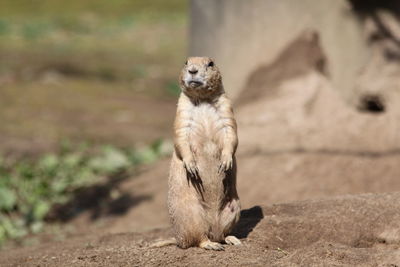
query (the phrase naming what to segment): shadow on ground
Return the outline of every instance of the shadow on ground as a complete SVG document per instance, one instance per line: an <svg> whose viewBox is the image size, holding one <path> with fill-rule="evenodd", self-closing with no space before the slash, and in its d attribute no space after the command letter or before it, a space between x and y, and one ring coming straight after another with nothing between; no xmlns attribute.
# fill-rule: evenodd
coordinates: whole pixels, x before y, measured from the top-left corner
<svg viewBox="0 0 400 267"><path fill-rule="evenodd" d="M255 206L249 209L243 210L242 209L240 219L238 223L234 229L232 234L239 238L247 238L248 236L253 230L256 226L264 217L262 209L260 206Z"/></svg>
<svg viewBox="0 0 400 267"><path fill-rule="evenodd" d="M134 195L130 192L124 190L120 188L120 184L130 176L126 173L118 173L108 179L106 182L89 187L80 189L75 191L70 201L62 205L58 205L52 210L47 218L50 221L58 221L65 222L70 221L84 212L89 212L89 216L91 220L96 220L102 217L118 215L123 215L130 209L144 201L151 200L151 196L146 194L140 195Z"/></svg>

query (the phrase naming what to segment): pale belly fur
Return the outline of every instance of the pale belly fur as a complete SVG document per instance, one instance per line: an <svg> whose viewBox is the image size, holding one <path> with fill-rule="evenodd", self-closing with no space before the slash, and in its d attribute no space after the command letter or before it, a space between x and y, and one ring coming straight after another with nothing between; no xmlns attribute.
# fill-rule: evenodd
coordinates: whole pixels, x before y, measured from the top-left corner
<svg viewBox="0 0 400 267"><path fill-rule="evenodd" d="M192 151L194 152L194 157L199 170L199 173L204 191L203 197L205 202L214 206L209 208L219 208L223 197L224 186L223 186L224 172L220 173L218 169L220 165L220 156L223 138L223 122L214 107L208 104L201 104L193 110L191 129L189 137Z"/></svg>

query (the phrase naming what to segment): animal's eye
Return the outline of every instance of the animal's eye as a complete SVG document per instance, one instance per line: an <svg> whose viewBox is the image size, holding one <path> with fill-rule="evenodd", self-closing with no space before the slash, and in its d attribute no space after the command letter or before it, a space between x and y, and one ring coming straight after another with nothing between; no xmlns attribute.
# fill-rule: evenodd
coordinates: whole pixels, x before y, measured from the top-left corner
<svg viewBox="0 0 400 267"><path fill-rule="evenodd" d="M188 63L188 61L186 61L185 64L186 66Z"/></svg>
<svg viewBox="0 0 400 267"><path fill-rule="evenodd" d="M214 66L214 62L212 61L211 60L208 64L208 67L213 67Z"/></svg>

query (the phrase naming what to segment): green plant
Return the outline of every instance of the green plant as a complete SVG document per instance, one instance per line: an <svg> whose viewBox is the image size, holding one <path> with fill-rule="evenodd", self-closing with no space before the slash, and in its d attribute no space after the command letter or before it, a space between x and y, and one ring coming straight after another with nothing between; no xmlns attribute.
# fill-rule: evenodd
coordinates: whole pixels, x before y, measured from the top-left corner
<svg viewBox="0 0 400 267"><path fill-rule="evenodd" d="M43 228L45 218L53 205L65 203L71 199L73 191L97 183L118 172L131 170L138 165L153 162L162 154L162 143L160 139L153 144L138 150L124 150L111 146L104 146L99 149L89 150L87 145L76 149L71 149L65 142L61 148L61 152L57 154L45 154L34 160L26 159L16 160L0 158L0 244L8 239L18 239L29 233L37 233Z"/></svg>
<svg viewBox="0 0 400 267"><path fill-rule="evenodd" d="M22 25L21 32L23 37L27 40L36 40L44 36L53 30L53 29L49 22L43 21L36 21L35 23L29 22L26 23Z"/></svg>
<svg viewBox="0 0 400 267"><path fill-rule="evenodd" d="M10 30L10 27L9 22L3 19L0 19L0 36L3 35L7 34Z"/></svg>

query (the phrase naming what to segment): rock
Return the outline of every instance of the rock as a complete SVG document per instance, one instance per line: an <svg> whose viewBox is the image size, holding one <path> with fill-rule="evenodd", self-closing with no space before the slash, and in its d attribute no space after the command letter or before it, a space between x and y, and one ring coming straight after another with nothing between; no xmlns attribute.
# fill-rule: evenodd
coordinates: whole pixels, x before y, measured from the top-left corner
<svg viewBox="0 0 400 267"><path fill-rule="evenodd" d="M344 0L333 1L327 0L304 0L300 1L282 0L278 1L270 0L250 0L242 1L220 0L191 0L190 54L200 56L207 55L215 58L223 74L225 87L231 95L236 96L245 85L249 74L261 64L270 64L287 44L306 29L314 30L320 34L323 48L329 61L329 72L336 89L345 95L352 90L359 72L367 61L369 50L363 34L363 26L353 11L348 1Z"/></svg>

